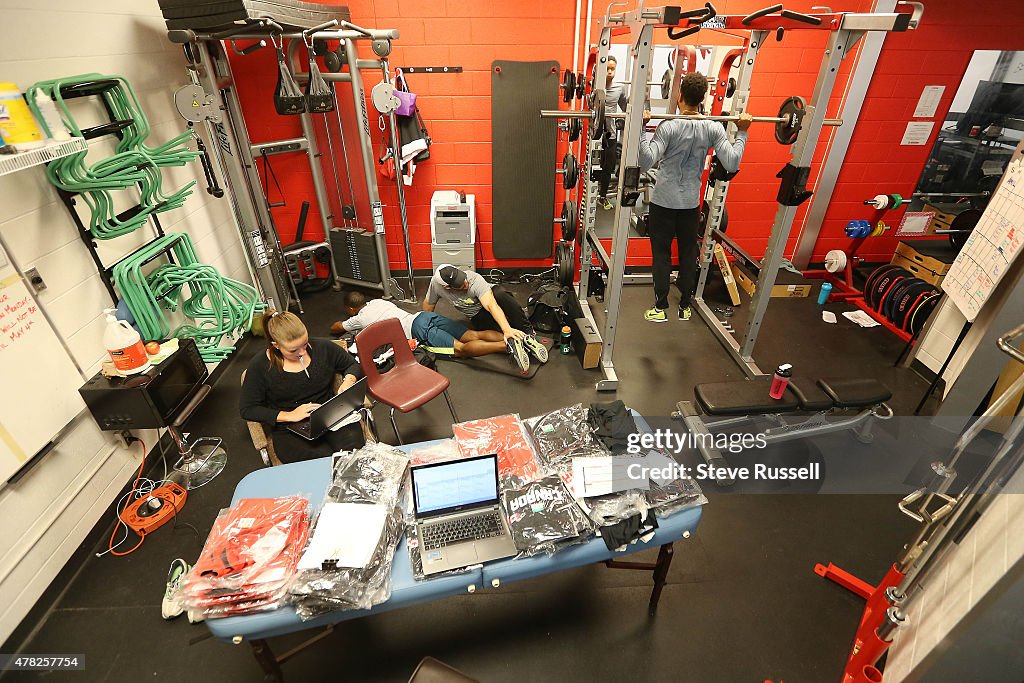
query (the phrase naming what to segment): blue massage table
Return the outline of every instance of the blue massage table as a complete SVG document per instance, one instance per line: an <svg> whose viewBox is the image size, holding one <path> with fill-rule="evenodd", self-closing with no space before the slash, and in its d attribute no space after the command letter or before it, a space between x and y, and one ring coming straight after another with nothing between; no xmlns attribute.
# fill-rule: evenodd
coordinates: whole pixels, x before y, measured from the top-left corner
<svg viewBox="0 0 1024 683"><path fill-rule="evenodd" d="M688 537L697 529L703 510L698 506L658 519L659 526L653 538L646 543L636 543L624 552L609 551L601 537L587 543L574 546L550 556L543 554L521 559L508 559L486 564L458 575L443 575L420 581L414 579L404 535L399 543L392 567L392 593L390 599L370 609L333 612L309 621L301 621L291 606L257 614L206 620L206 625L215 638L236 644L249 643L268 680L284 681L280 665L293 655L329 634L334 624L423 602L476 591L487 587L498 588L501 584L535 577L554 572L600 562L612 568L653 571L654 586L649 605L651 613L655 611L671 564L674 541ZM277 497L301 494L314 496L317 508L321 503L331 478L331 457L257 470L244 477L235 489L232 505L245 498ZM275 655L267 642L269 638L316 628L327 629L282 655ZM655 563L623 562L614 558L655 547L661 548ZM406 452L438 443L433 441L396 447Z"/></svg>

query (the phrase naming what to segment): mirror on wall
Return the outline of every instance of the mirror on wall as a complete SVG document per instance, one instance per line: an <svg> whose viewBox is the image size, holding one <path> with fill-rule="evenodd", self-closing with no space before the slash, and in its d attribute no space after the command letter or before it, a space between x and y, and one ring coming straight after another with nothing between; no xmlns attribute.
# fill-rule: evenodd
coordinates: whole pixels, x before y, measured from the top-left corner
<svg viewBox="0 0 1024 683"><path fill-rule="evenodd" d="M979 50L974 52L915 189L915 193L951 193L950 196L921 198L912 203L912 208L919 208L927 204L940 209L951 204L969 204L980 209L987 204L987 197L959 195L991 192L996 187L1017 145L1024 136L1024 52L989 50Z"/></svg>

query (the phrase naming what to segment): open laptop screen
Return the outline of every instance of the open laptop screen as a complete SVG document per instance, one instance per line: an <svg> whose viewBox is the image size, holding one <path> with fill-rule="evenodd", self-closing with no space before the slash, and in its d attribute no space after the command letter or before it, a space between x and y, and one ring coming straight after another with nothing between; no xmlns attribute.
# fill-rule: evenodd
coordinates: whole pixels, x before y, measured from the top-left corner
<svg viewBox="0 0 1024 683"><path fill-rule="evenodd" d="M411 469L416 515L420 517L458 511L496 503L498 498L497 456L492 454L467 459L415 467Z"/></svg>

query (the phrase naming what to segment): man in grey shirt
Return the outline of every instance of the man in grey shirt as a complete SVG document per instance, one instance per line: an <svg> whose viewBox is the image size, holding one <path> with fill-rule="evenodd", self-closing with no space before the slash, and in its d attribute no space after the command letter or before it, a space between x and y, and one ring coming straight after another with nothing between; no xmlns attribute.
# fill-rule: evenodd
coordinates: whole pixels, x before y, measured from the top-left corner
<svg viewBox="0 0 1024 683"><path fill-rule="evenodd" d="M681 296L678 312L680 320L688 320L692 314L690 303L697 279L698 232L703 168L708 150L713 147L720 163L728 172L738 171L752 117L742 113L736 123L738 131L735 142L730 142L722 125L718 121L686 119L665 120L658 127L651 141L641 132L639 151L641 169L646 170L660 162L658 175L652 195L649 217L649 231L652 247L652 266L656 304L643 315L647 321L667 322L669 280L672 264L671 250L673 238L678 240L679 272L676 284ZM705 75L696 72L686 74L681 81L679 107L680 113L697 115L707 93L708 84ZM650 113L644 112L644 119L649 121Z"/></svg>
<svg viewBox="0 0 1024 683"><path fill-rule="evenodd" d="M548 360L547 349L534 337L526 332L532 328L522 308L514 297L500 286L493 286L475 271L463 271L451 265L443 264L434 271L422 306L424 311L433 312L439 300L444 298L457 310L465 315L477 330L496 330L501 332L511 355L524 373L529 369L529 353L542 363Z"/></svg>
<svg viewBox="0 0 1024 683"><path fill-rule="evenodd" d="M615 119L606 120L605 132L602 141L601 170L598 175L599 187L599 195L602 207L607 210L613 209L613 205L608 198L608 194L611 178L617 165L619 153L617 135L618 128ZM612 55L608 55L607 76L605 88L605 111L606 115L625 111L627 104L627 91L626 84L614 81L617 71L617 59Z"/></svg>

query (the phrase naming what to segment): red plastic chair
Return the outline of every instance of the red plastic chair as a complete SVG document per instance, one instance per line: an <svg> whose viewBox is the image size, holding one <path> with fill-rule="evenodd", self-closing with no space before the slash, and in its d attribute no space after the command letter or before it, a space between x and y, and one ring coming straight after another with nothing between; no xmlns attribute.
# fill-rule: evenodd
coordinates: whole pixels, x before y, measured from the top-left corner
<svg viewBox="0 0 1024 683"><path fill-rule="evenodd" d="M403 444L394 416L395 409L407 413L425 404L439 395L443 394L455 424L459 421L447 391L450 382L445 376L421 365L415 360L400 322L393 318L375 322L359 332L355 340L362 369L367 379L367 390L371 397L391 407L390 418L399 444ZM389 343L394 350L395 367L382 375L373 361L373 352Z"/></svg>

